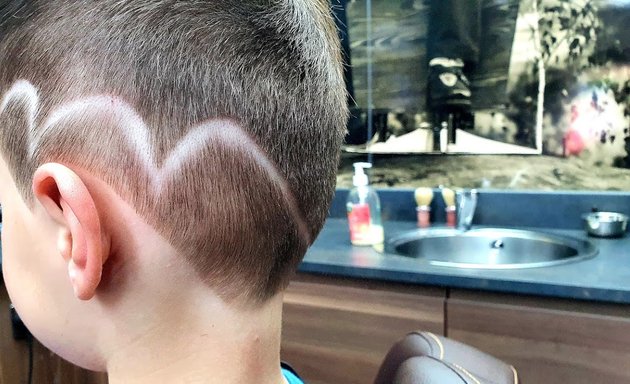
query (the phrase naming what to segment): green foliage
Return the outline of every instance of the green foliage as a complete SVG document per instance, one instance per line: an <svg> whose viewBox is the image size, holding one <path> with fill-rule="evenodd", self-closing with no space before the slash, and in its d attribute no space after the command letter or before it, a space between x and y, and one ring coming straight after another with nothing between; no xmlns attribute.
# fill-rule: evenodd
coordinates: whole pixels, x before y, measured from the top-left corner
<svg viewBox="0 0 630 384"><path fill-rule="evenodd" d="M597 8L592 0L534 0L538 2L539 18L539 27L541 42L541 53L546 67L562 67L575 71L579 71L589 67L591 62L590 57L594 54L597 35L601 28L601 22L597 14Z"/></svg>

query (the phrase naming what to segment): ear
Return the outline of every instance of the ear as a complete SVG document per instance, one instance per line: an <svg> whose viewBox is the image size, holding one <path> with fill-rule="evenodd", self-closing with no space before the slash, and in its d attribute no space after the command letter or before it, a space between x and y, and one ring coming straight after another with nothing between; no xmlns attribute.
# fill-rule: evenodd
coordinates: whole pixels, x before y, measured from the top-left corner
<svg viewBox="0 0 630 384"><path fill-rule="evenodd" d="M59 232L57 236L57 250L68 264L68 276L74 290L75 296L82 300L89 300L94 296L96 289L100 283L104 263L109 253L109 249L105 243L98 211L93 198L81 178L69 168L57 163L47 163L39 167L34 174L32 187L34 195L49 216L59 224Z"/></svg>

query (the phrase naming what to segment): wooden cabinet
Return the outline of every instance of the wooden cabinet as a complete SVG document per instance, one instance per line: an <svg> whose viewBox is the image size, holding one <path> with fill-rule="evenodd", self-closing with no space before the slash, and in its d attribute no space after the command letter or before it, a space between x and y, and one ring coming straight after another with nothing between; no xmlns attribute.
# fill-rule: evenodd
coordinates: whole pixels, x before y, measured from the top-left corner
<svg viewBox="0 0 630 384"><path fill-rule="evenodd" d="M446 312L448 336L482 350L516 366L523 383L548 384L564 383L579 384L630 384L630 306L609 305L581 302L499 295L453 291L448 299Z"/></svg>
<svg viewBox="0 0 630 384"><path fill-rule="evenodd" d="M0 384L28 384L29 356L28 344L24 341L17 341L13 340L9 309L9 299L3 283L0 278ZM33 361L32 384L49 384L53 383L70 384L107 384L107 378L105 374L88 371L77 367L65 361L48 350L36 341L33 341Z"/></svg>
<svg viewBox="0 0 630 384"><path fill-rule="evenodd" d="M282 359L291 364L309 384L365 384L373 381L382 360L390 347L407 333L416 330L427 330L442 335L444 331L443 317L445 289L419 287L369 281L304 275L298 275L290 285L285 295L282 352Z"/></svg>
<svg viewBox="0 0 630 384"><path fill-rule="evenodd" d="M618 305L458 290L449 290L447 299L444 290L384 283L301 275L290 285L286 294L282 351L283 358L297 369L309 383L371 383L388 347L410 330L426 330L440 334L445 330L448 337L470 345L514 365L524 383L547 384L567 383L576 384L630 384L630 305Z"/></svg>

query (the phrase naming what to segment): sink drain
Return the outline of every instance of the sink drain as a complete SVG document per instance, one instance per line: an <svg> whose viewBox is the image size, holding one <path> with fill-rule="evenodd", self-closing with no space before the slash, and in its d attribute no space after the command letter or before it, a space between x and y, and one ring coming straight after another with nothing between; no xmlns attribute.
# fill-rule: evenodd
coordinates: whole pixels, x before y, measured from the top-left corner
<svg viewBox="0 0 630 384"><path fill-rule="evenodd" d="M495 241L491 242L490 247L493 249L500 249L504 248L505 244L504 244L503 240L499 239L497 240L493 240Z"/></svg>

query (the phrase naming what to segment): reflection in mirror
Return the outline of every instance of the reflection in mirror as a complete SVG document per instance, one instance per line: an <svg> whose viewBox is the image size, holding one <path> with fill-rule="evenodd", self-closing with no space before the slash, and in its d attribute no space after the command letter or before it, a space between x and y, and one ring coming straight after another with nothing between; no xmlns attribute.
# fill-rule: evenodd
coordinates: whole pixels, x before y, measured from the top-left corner
<svg viewBox="0 0 630 384"><path fill-rule="evenodd" d="M344 176L349 164L367 154L374 155L375 167L372 180L378 185L405 186L448 184L469 187L624 190L630 188L630 150L628 105L630 94L630 42L625 35L630 19L630 0L376 0L350 1L336 0L336 14L346 18L340 24L348 64L346 71L352 113L339 182L342 187L349 179ZM379 164L388 167L381 176ZM445 153L459 156L426 156ZM485 154L490 156L466 156L462 154Z"/></svg>

